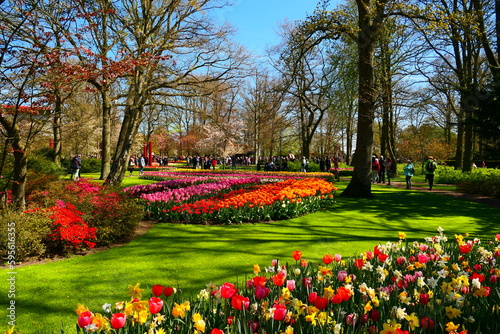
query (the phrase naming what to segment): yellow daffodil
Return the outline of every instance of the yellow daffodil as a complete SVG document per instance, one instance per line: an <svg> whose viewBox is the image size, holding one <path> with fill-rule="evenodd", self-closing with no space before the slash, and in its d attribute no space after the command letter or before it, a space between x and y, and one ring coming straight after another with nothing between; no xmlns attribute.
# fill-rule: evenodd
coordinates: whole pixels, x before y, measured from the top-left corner
<svg viewBox="0 0 500 334"><path fill-rule="evenodd" d="M286 300L290 300L292 296L291 291L287 288L286 287L282 289L281 297Z"/></svg>
<svg viewBox="0 0 500 334"><path fill-rule="evenodd" d="M294 330L293 327L289 326L288 325L284 333L287 334L294 334Z"/></svg>
<svg viewBox="0 0 500 334"><path fill-rule="evenodd" d="M450 319L452 319L460 315L461 313L461 311L457 309L452 307L453 306L449 306L445 307L446 312L446 316Z"/></svg>
<svg viewBox="0 0 500 334"><path fill-rule="evenodd" d="M317 321L322 325L324 325L331 322L331 317L328 316L327 312L320 312L316 317Z"/></svg>
<svg viewBox="0 0 500 334"><path fill-rule="evenodd" d="M399 232L398 235L399 235L399 239L403 240L406 239L406 233L404 232Z"/></svg>
<svg viewBox="0 0 500 334"><path fill-rule="evenodd" d="M89 309L82 304L77 303L79 304L77 304L77 309L75 309L76 314L79 316L81 313L89 311Z"/></svg>
<svg viewBox="0 0 500 334"><path fill-rule="evenodd" d="M409 315L406 315L405 318L408 322L410 327L412 330L412 331L416 329L415 328L420 326L419 321L419 319L414 312Z"/></svg>
<svg viewBox="0 0 500 334"><path fill-rule="evenodd" d="M165 330L163 329L155 329L155 334L166 334Z"/></svg>
<svg viewBox="0 0 500 334"><path fill-rule="evenodd" d="M459 324L457 325L456 325L452 322L448 322L446 325L446 326L445 330L449 333L456 333L456 332L460 326Z"/></svg>
<svg viewBox="0 0 500 334"><path fill-rule="evenodd" d="M17 334L19 333L15 331L15 326L13 326L9 328L5 334Z"/></svg>
<svg viewBox="0 0 500 334"><path fill-rule="evenodd" d="M316 326L317 323L316 318L316 313L311 313L313 314L309 314L305 317L307 322L312 322L310 323L314 326Z"/></svg>
<svg viewBox="0 0 500 334"><path fill-rule="evenodd" d="M304 315L306 310L307 310L307 305L305 304L301 301L297 299L293 299L292 304L298 315Z"/></svg>
<svg viewBox="0 0 500 334"><path fill-rule="evenodd" d="M128 286L129 290L128 295L132 297L131 298L132 300L136 298L140 299L142 297L142 293L144 290L145 289L140 289L140 283L138 283L134 286L130 285Z"/></svg>
<svg viewBox="0 0 500 334"><path fill-rule="evenodd" d="M108 330L110 329L110 325L107 319L103 317L100 313L96 313L93 318L92 323L96 325L100 330Z"/></svg>
<svg viewBox="0 0 500 334"><path fill-rule="evenodd" d="M202 317L199 313L195 313L192 318L192 319L194 323L195 329L204 333L206 324Z"/></svg>
<svg viewBox="0 0 500 334"><path fill-rule="evenodd" d="M327 286L329 287L324 288L323 297L324 298L330 299L334 296L335 292L335 291L331 286Z"/></svg>
<svg viewBox="0 0 500 334"><path fill-rule="evenodd" d="M366 303L364 307L364 312L365 314L371 311L373 308L370 301Z"/></svg>
<svg viewBox="0 0 500 334"><path fill-rule="evenodd" d="M379 333L382 334L396 334L398 333L397 330L399 328L396 324L394 327L387 323L384 323L383 326L383 330Z"/></svg>
<svg viewBox="0 0 500 334"><path fill-rule="evenodd" d="M254 264L253 269L254 274L256 275L261 272L260 266L258 264Z"/></svg>

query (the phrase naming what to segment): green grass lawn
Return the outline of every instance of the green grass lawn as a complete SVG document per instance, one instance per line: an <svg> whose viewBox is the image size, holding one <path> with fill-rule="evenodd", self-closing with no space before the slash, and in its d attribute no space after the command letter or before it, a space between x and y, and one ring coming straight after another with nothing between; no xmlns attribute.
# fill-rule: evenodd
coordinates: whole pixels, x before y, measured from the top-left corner
<svg viewBox="0 0 500 334"><path fill-rule="evenodd" d="M226 281L242 283L252 275L252 265L268 266L273 258L291 262L292 250L301 250L305 258L318 263L324 254L342 254L345 258L374 248L375 244L398 240L398 231L406 232L408 240L413 240L435 235L438 227L443 227L448 237L453 238L455 233L470 233L472 237L490 238L499 232L496 222L500 221L500 209L430 193L378 185L373 185L374 199L353 199L338 197L336 205L323 211L286 221L226 226L205 226L158 224L146 234L126 245L90 255L73 257L65 260L15 268L16 274L9 274L10 270L2 269L2 287L7 287L6 279L13 275L16 279L15 294L17 327L20 333L58 333L61 327L68 333L75 333L76 316L74 312L77 303L83 303L97 313L103 304L127 300L127 286L140 282L142 287L150 287L155 284L170 285L181 289L187 297L197 293L209 282L220 284ZM7 327L6 306L0 309L0 331ZM3 288L0 297L1 305L7 305L7 290ZM127 186L144 182L129 176L125 181ZM337 183L340 192L347 185L347 181Z"/></svg>

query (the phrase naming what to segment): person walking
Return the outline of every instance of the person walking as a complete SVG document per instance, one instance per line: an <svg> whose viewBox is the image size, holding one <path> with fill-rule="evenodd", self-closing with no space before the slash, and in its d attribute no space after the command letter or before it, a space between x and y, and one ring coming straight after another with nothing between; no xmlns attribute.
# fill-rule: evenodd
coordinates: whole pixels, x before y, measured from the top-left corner
<svg viewBox="0 0 500 334"><path fill-rule="evenodd" d="M137 164L139 168L139 175L143 175L144 168L146 164L145 158L144 158L142 154L137 160Z"/></svg>
<svg viewBox="0 0 500 334"><path fill-rule="evenodd" d="M128 165L129 176L133 176L133 172L136 164L135 161L135 159L132 155L129 160L129 167Z"/></svg>
<svg viewBox="0 0 500 334"><path fill-rule="evenodd" d="M376 183L378 179L378 175L380 170L380 164L378 159L377 159L376 155L373 155L372 158L372 183Z"/></svg>
<svg viewBox="0 0 500 334"><path fill-rule="evenodd" d="M392 164L392 160L389 156L385 161L384 165L387 175L387 181L388 181L387 185L391 186L391 178L393 177L392 172L393 174L392 168L393 162Z"/></svg>
<svg viewBox="0 0 500 334"><path fill-rule="evenodd" d="M407 160L407 164L404 168L404 173L406 181L406 189L411 189L412 184L411 181L413 174L414 176L415 171L413 163L411 158Z"/></svg>
<svg viewBox="0 0 500 334"><path fill-rule="evenodd" d="M386 174L385 160L382 154L379 159L379 163L380 167L378 175L378 183L385 183L385 172Z"/></svg>
<svg viewBox="0 0 500 334"><path fill-rule="evenodd" d="M72 158L70 166L72 172L71 174L71 178L76 181L79 180L80 176L80 171L82 162L80 154L77 154Z"/></svg>
<svg viewBox="0 0 500 334"><path fill-rule="evenodd" d="M427 161L425 163L424 167L426 178L429 184L429 190L432 190L434 181L434 176L437 165L435 161L434 160L433 156L429 156Z"/></svg>

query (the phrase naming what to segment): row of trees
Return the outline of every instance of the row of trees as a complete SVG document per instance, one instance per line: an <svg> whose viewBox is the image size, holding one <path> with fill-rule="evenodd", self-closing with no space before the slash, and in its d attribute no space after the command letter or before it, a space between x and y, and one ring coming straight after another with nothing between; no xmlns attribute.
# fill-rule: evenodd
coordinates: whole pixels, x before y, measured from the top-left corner
<svg viewBox="0 0 500 334"><path fill-rule="evenodd" d="M370 159L373 152L393 157L420 157L430 153L443 159L455 155L457 168L468 171L474 152L484 154L499 149L497 96L498 56L490 45L497 43L498 2L472 0L350 0L332 10L328 0L319 3L316 11L303 21L282 24L282 43L271 49L265 63L256 61L231 39L232 26L214 19L216 13L229 4L224 0L77 0L63 1L37 0L0 2L1 28L0 59L3 111L0 118L5 144L0 173L10 149L14 156L13 191L15 208L23 208L28 150L51 141L57 164L70 153L98 153L102 160L101 177L110 185L119 184L125 173L129 156L139 152L143 142L153 141L158 154L177 155L229 155L251 151L256 157L288 154L325 156L342 155L355 166L354 176L344 195L371 197Z"/></svg>

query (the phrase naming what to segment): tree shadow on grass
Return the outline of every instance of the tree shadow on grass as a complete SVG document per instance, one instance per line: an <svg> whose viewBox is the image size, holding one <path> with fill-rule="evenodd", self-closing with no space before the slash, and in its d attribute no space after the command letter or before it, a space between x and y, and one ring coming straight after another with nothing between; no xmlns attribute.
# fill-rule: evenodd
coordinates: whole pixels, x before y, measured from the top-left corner
<svg viewBox="0 0 500 334"><path fill-rule="evenodd" d="M498 223L500 220L500 209L487 205L433 193L398 189L388 188L374 190L375 199L355 199L343 198L339 199L337 205L330 210L332 213L345 211L349 212L354 210L359 210L372 216L374 215L382 217L388 221L397 221L401 222L410 220L426 222L433 221L439 222L445 219L459 219L473 225L478 235L488 236L498 228ZM467 231L456 231L461 234Z"/></svg>

